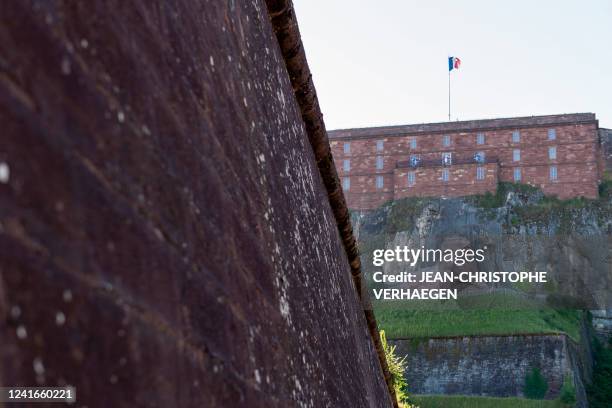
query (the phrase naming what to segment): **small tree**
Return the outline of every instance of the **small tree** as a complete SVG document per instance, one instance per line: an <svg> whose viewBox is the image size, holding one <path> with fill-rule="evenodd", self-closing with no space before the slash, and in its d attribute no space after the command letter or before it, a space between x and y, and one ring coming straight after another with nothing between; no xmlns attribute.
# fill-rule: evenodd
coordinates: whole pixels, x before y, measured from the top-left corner
<svg viewBox="0 0 612 408"><path fill-rule="evenodd" d="M526 398L533 399L543 399L548 391L548 383L541 373L539 368L532 368L532 370L527 374L525 378L525 382L523 392Z"/></svg>
<svg viewBox="0 0 612 408"><path fill-rule="evenodd" d="M560 393L560 401L565 405L571 407L576 403L576 392L571 377L565 376L563 384Z"/></svg>

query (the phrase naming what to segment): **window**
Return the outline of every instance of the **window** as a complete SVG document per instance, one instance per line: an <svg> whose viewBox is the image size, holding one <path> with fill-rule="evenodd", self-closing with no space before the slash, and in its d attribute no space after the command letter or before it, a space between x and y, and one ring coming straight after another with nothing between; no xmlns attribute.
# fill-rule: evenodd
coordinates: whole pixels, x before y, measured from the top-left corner
<svg viewBox="0 0 612 408"><path fill-rule="evenodd" d="M521 157L521 153L520 149L514 149L513 152L513 161L520 161Z"/></svg>
<svg viewBox="0 0 612 408"><path fill-rule="evenodd" d="M346 172L350 171L350 161L349 159L345 159L344 161L343 159L343 170Z"/></svg>
<svg viewBox="0 0 612 408"><path fill-rule="evenodd" d="M549 169L549 177L551 181L557 180L557 167L555 166L551 166Z"/></svg>
<svg viewBox="0 0 612 408"><path fill-rule="evenodd" d="M548 129L548 140L556 140L556 129Z"/></svg>
<svg viewBox="0 0 612 408"><path fill-rule="evenodd" d="M345 142L343 146L344 154L350 154L350 142Z"/></svg>
<svg viewBox="0 0 612 408"><path fill-rule="evenodd" d="M384 141L382 140L378 140L376 143L376 150L379 151L383 151L384 147Z"/></svg>
<svg viewBox="0 0 612 408"><path fill-rule="evenodd" d="M482 160L479 162L484 163L486 160L486 155L484 151L481 151L477 152L477 154L480 160Z"/></svg>
<svg viewBox="0 0 612 408"><path fill-rule="evenodd" d="M555 146L553 146L548 148L548 155L550 160L556 160L557 158L557 151Z"/></svg>
<svg viewBox="0 0 612 408"><path fill-rule="evenodd" d="M379 169L383 169L383 167L384 161L382 156L377 156L376 159L376 169L381 170Z"/></svg>
<svg viewBox="0 0 612 408"><path fill-rule="evenodd" d="M512 142L515 143L519 143L520 141L520 133L517 129L517 131L513 131L512 136Z"/></svg>
<svg viewBox="0 0 612 408"><path fill-rule="evenodd" d="M416 149L417 147L417 141L416 137L412 137L414 138L411 138L410 143L410 148L412 149Z"/></svg>
<svg viewBox="0 0 612 408"><path fill-rule="evenodd" d="M483 167L477 167L477 169L476 176L477 180L484 180L485 176L485 168Z"/></svg>
<svg viewBox="0 0 612 408"><path fill-rule="evenodd" d="M449 170L447 169L443 169L442 172L442 179L444 182L448 182L449 178Z"/></svg>
<svg viewBox="0 0 612 408"><path fill-rule="evenodd" d="M383 176L376 176L376 188L379 189L383 188L384 184L384 181Z"/></svg>
<svg viewBox="0 0 612 408"><path fill-rule="evenodd" d="M409 172L408 175L408 186L414 186L416 182L416 173L414 172Z"/></svg>
<svg viewBox="0 0 612 408"><path fill-rule="evenodd" d="M515 168L513 174L514 181L517 182L521 181L521 169L519 168Z"/></svg>
<svg viewBox="0 0 612 408"><path fill-rule="evenodd" d="M444 153L442 153L442 163L445 165L451 165L452 163L452 153L448 152Z"/></svg>
<svg viewBox="0 0 612 408"><path fill-rule="evenodd" d="M342 186L344 191L348 191L350 188L350 177L343 177L342 182Z"/></svg>
<svg viewBox="0 0 612 408"><path fill-rule="evenodd" d="M485 137L484 133L478 133L477 136L477 144L479 145L483 145L485 142Z"/></svg>
<svg viewBox="0 0 612 408"><path fill-rule="evenodd" d="M451 145L451 139L450 135L444 135L443 138L443 146L447 147Z"/></svg>

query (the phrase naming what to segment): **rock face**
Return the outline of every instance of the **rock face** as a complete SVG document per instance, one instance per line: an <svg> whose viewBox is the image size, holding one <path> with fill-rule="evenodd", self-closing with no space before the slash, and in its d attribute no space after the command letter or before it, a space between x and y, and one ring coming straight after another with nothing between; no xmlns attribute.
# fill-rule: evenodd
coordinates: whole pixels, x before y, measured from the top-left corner
<svg viewBox="0 0 612 408"><path fill-rule="evenodd" d="M381 407L391 404L327 199L263 2L212 2L179 0L81 3L22 1L2 5L0 96L0 290L0 385L75 385L79 407L289 407Z"/></svg>
<svg viewBox="0 0 612 408"><path fill-rule="evenodd" d="M370 259L373 249L402 247L417 248L486 248L485 261L471 266L465 266L459 270L498 271L547 271L551 286L540 290L543 296L551 296L556 302L571 297L580 301L580 307L594 310L612 308L612 234L612 201L608 199L564 202L546 198L537 189L507 186L497 196L486 196L451 199L421 198L394 201L372 212L354 214L354 223L359 234L364 270L369 273L375 270ZM384 272L395 273L401 271L418 272L433 266L425 263L413 265L387 263ZM449 266L441 265L440 270Z"/></svg>
<svg viewBox="0 0 612 408"><path fill-rule="evenodd" d="M593 327L596 334L605 337L611 334L610 314L612 279L611 257L612 203L611 199L561 201L544 197L540 191L524 186L500 185L497 195L456 199L416 198L391 202L374 211L352 214L358 235L366 277L375 270L371 258L373 249L401 246L435 248L456 245L460 247L488 248L486 258L473 270L486 271L548 271L555 286L544 298L552 306L586 307L593 310ZM397 339L390 341L397 345L399 354L408 356L406 376L411 392L419 394L457 394L503 396L521 396L525 374L530 367L540 367L550 386L548 398L556 398L565 375L572 374L580 406L586 406L585 384L591 380L592 360L590 345L594 330L583 320L579 342L562 335L476 336L423 339ZM385 272L419 271L432 265L385 264ZM580 304L567 303L569 295L580 300Z"/></svg>

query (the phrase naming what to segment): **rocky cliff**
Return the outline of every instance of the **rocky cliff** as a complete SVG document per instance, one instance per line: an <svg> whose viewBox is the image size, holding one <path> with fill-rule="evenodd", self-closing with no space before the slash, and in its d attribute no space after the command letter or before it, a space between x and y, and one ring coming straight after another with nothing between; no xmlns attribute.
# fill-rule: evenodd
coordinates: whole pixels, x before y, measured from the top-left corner
<svg viewBox="0 0 612 408"><path fill-rule="evenodd" d="M538 189L522 185L500 184L497 193L453 199L413 198L388 203L374 211L353 213L353 220L357 227L364 266L370 275L376 269L372 263L372 250L380 248L394 248L398 246L437 248L448 246L478 248L487 247L487 258L473 268L482 271L548 271L552 281L536 291L546 307L559 308L604 309L593 311L593 327L603 336L610 327L609 316L612 275L611 263L612 203L606 185L602 185L602 197L596 200L577 199L566 201L544 196ZM591 340L593 335L590 320L585 318L563 325L556 321L557 317L538 311L527 311L523 321L519 310L517 321L510 323L516 316L502 310L493 315L494 323L481 317L489 306L485 304L480 310L454 317L443 311L438 316L420 312L393 311L384 315L381 326L389 329L401 354L407 356L408 367L406 374L412 392L500 396L521 396L525 375L529 367L540 367L550 385L547 398L556 398L564 378L569 375L573 378L580 406L586 406L585 384L589 383L592 371ZM442 327L439 331L450 335L422 334L437 324L441 326L454 324L460 319L476 319L472 326L462 321L455 335L452 328ZM417 271L437 266L418 263L412 267L408 265L384 265L385 272ZM505 289L513 294L529 294L537 289L519 285ZM533 324L532 315L542 319L542 324ZM394 330L392 325L403 325L402 330Z"/></svg>
<svg viewBox="0 0 612 408"><path fill-rule="evenodd" d="M376 269L371 262L373 249L401 246L433 248L487 248L484 261L460 268L484 271L547 271L550 282L538 288L520 287L511 288L524 293L536 292L553 306L579 307L589 309L608 309L612 304L612 258L610 250L612 243L612 202L608 196L596 200L578 199L563 201L544 196L539 190L528 186L502 183L495 194L450 199L430 198L409 198L388 203L375 211L352 214L359 238L364 267L371 273ZM416 271L434 267L444 268L449 265L433 265L420 262L413 266L402 264L385 264L385 272Z"/></svg>

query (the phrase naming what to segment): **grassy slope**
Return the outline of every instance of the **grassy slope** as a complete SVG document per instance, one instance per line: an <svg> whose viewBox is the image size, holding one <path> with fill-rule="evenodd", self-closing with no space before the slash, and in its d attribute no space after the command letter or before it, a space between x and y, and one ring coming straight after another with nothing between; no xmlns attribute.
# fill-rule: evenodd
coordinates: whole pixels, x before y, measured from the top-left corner
<svg viewBox="0 0 612 408"><path fill-rule="evenodd" d="M416 406L420 408L561 408L562 404L555 400L533 400L517 398L502 398L480 397L454 396L415 396L411 398Z"/></svg>
<svg viewBox="0 0 612 408"><path fill-rule="evenodd" d="M375 311L379 327L385 331L388 338L419 338L470 335L497 335L520 334L565 333L575 340L579 342L579 329L580 311L528 310L458 310L438 311L392 310L380 309Z"/></svg>

